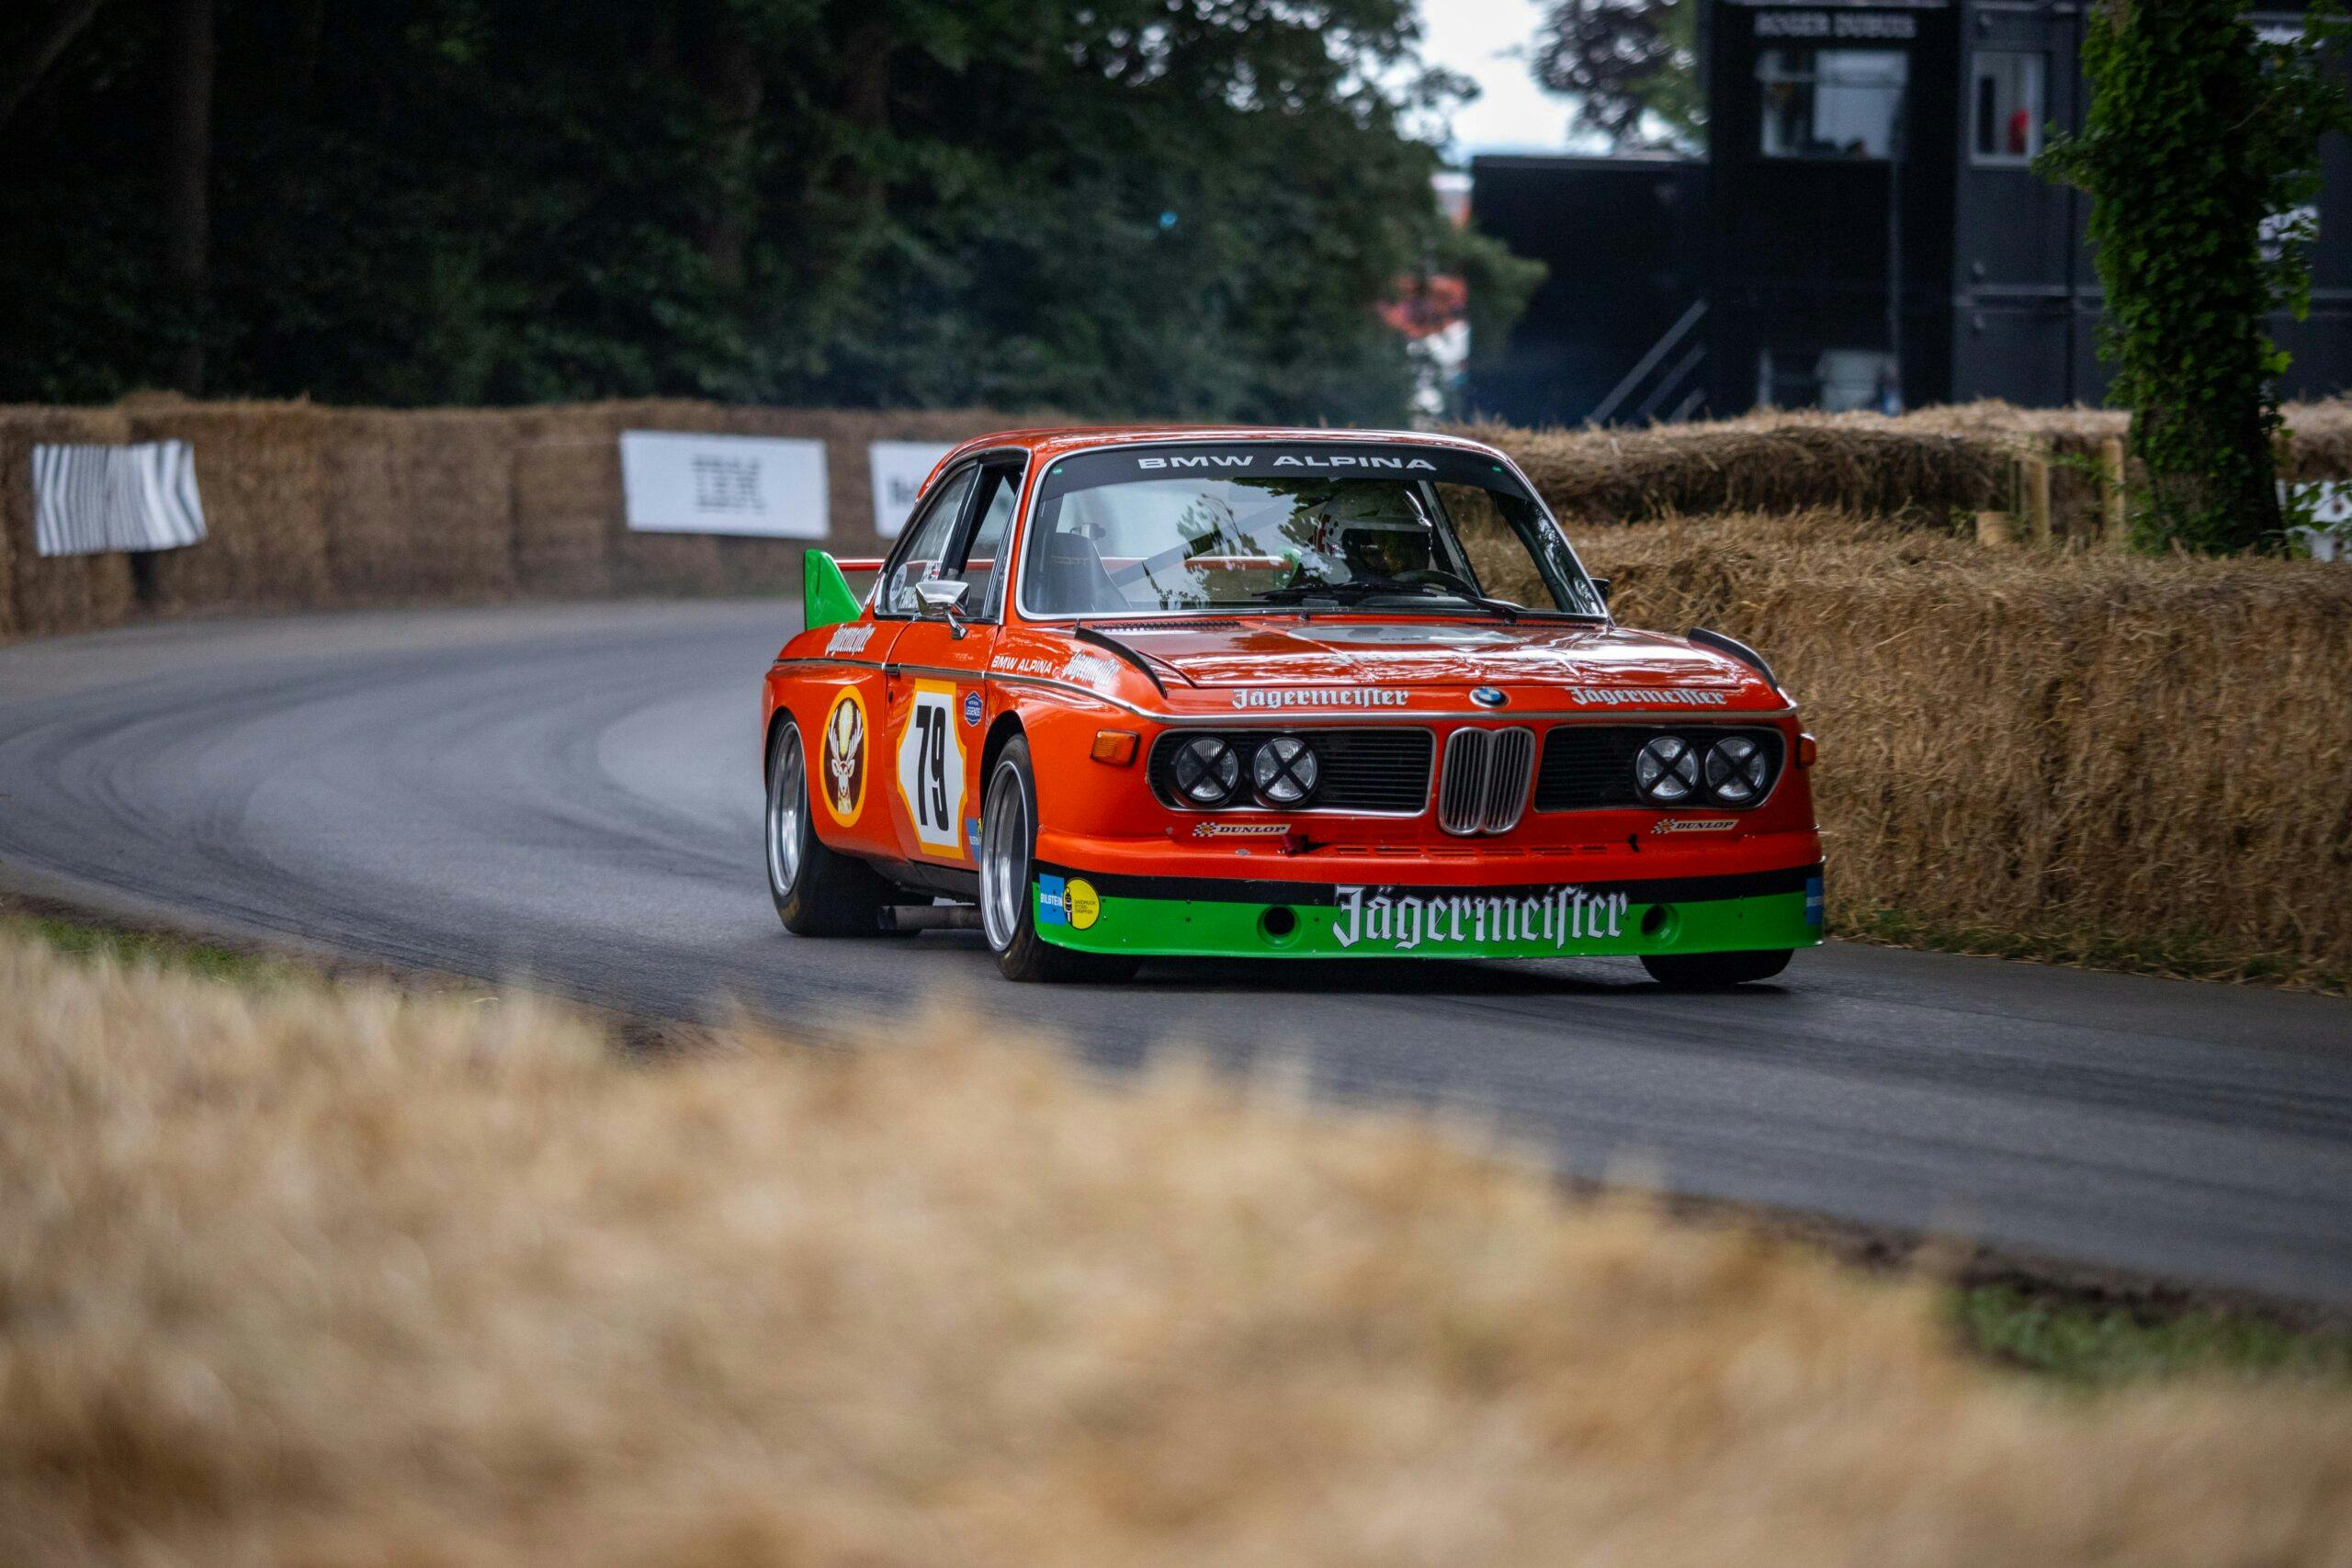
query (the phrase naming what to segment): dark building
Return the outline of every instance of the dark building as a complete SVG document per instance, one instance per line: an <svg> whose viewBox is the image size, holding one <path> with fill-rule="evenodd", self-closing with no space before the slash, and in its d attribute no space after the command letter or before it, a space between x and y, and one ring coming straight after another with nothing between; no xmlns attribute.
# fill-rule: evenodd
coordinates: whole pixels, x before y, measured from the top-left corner
<svg viewBox="0 0 2352 1568"><path fill-rule="evenodd" d="M1628 422L1781 407L1902 407L1995 396L2035 407L2100 400L2108 376L2096 353L2101 294L2086 241L2088 199L2030 171L2048 124L2079 129L2088 96L2078 64L2086 6L2060 0L1711 0L1701 19L1712 151L1704 160L1476 158L1471 210L1482 228L1552 266L1551 277L1506 345L1474 345L1467 400L1475 411L1531 423ZM2273 322L2273 334L2293 355L2290 396L2326 396L2352 384L2352 151L2338 136L2324 147L2311 319ZM2290 9L2254 14L2258 28L2301 28Z"/></svg>

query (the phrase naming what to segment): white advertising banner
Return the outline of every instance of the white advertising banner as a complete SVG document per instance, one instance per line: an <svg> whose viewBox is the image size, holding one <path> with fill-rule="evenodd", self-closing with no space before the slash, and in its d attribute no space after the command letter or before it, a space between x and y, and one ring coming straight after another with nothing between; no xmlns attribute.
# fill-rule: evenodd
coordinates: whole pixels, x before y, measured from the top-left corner
<svg viewBox="0 0 2352 1568"><path fill-rule="evenodd" d="M896 538L909 518L922 482L942 457L953 449L953 444L882 441L870 444L869 452L875 531L881 539Z"/></svg>
<svg viewBox="0 0 2352 1568"><path fill-rule="evenodd" d="M32 454L36 551L41 557L162 550L193 546L206 538L206 525L197 484L192 448L182 441L125 446L35 446Z"/></svg>
<svg viewBox="0 0 2352 1568"><path fill-rule="evenodd" d="M627 522L631 530L817 539L828 536L828 497L824 446L818 441L728 435L630 431L620 437Z"/></svg>

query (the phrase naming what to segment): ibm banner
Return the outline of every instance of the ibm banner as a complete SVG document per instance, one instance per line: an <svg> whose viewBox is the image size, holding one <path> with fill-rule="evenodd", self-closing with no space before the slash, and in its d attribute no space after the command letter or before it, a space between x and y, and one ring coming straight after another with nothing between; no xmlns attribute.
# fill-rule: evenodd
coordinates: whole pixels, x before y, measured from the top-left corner
<svg viewBox="0 0 2352 1568"><path fill-rule="evenodd" d="M36 551L43 557L161 550L195 545L206 537L206 525L198 495L191 446L183 441L127 446L35 446L32 455Z"/></svg>
<svg viewBox="0 0 2352 1568"><path fill-rule="evenodd" d="M870 443L869 455L875 533L883 540L897 537L910 513L924 478L953 447L951 444L883 441Z"/></svg>
<svg viewBox="0 0 2352 1568"><path fill-rule="evenodd" d="M621 452L627 520L631 530L820 539L828 536L828 496L824 447L819 441L632 431L621 434Z"/></svg>

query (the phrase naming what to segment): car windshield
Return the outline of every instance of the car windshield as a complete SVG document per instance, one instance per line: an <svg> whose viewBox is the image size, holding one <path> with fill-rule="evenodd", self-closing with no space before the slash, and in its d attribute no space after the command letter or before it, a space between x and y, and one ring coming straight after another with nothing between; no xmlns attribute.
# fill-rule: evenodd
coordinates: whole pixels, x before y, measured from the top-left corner
<svg viewBox="0 0 2352 1568"><path fill-rule="evenodd" d="M1069 615L1185 611L1382 609L1504 615L1602 615L1600 599L1546 514L1503 464L1479 453L1391 444L1251 444L1113 447L1058 459L1045 474L1024 553L1023 605L1030 615Z"/></svg>

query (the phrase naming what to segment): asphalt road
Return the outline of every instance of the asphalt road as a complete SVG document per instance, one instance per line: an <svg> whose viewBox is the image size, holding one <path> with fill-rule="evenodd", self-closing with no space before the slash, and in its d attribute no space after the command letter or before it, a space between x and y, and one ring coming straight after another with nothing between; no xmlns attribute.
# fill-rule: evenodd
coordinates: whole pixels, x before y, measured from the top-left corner
<svg viewBox="0 0 2352 1568"><path fill-rule="evenodd" d="M824 943L787 938L772 916L758 862L757 681L796 612L770 602L356 615L145 628L0 649L0 867L15 882L164 906L194 924L289 935L352 953L495 978L526 977L588 998L692 1018L729 995L788 1019L829 1022L946 989L961 1010L1051 1026L1107 1065L1131 1064L1154 1042L1186 1041L1230 1062L1289 1052L1327 1094L1473 1107L1542 1142L1565 1171L1598 1176L1634 1160L1679 1189L1908 1228L1940 1225L2027 1252L2324 1301L2352 1303L2352 1004L2327 998L1840 945L1800 956L1781 984L1714 997L1663 993L1632 963L1170 965L1119 988L1015 987L998 980L974 932Z"/></svg>

